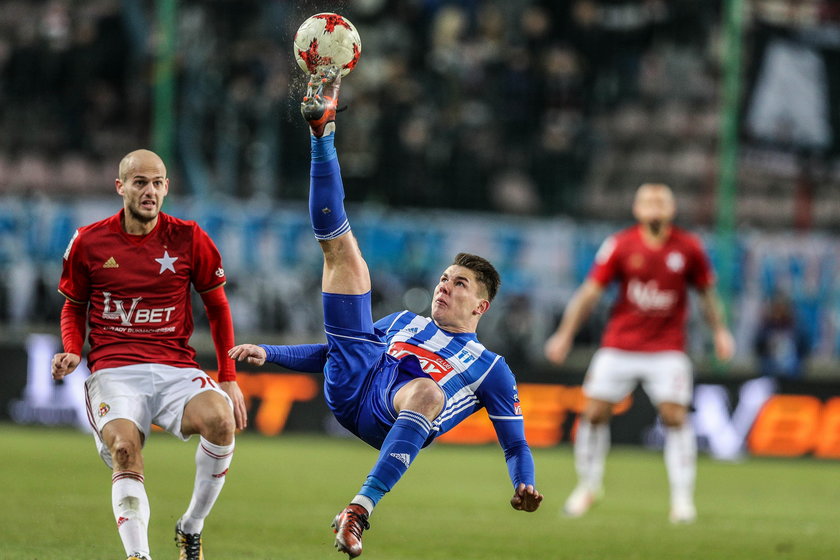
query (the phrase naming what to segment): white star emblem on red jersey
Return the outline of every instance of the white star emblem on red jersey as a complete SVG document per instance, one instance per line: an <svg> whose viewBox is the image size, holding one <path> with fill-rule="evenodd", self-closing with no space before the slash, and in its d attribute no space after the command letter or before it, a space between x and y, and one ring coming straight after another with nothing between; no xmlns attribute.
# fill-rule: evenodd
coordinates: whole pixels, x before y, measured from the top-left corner
<svg viewBox="0 0 840 560"><path fill-rule="evenodd" d="M153 259L161 265L160 269L159 274L162 274L165 270L169 270L175 272L174 266L174 262L178 260L178 257L169 257L168 251L164 251L164 257Z"/></svg>

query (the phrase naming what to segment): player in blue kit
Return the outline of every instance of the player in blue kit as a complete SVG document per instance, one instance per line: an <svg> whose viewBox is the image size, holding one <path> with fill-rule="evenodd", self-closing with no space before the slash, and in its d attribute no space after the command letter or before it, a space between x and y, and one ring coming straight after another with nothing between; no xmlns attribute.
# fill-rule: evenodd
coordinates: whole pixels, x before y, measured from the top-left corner
<svg viewBox="0 0 840 560"><path fill-rule="evenodd" d="M422 448L481 408L486 408L503 449L515 493L509 503L517 510L536 511L544 497L535 489L533 458L526 440L514 376L502 357L486 349L474 334L480 318L487 311L500 283L499 274L485 258L461 252L442 274L434 292L430 319L405 310L373 322L371 310L371 276L352 232L343 205L344 192L334 144L335 116L341 76L334 69L312 78L300 109L311 128L312 157L310 191L310 218L324 256L322 290L326 344L275 346L244 344L230 349L231 358L259 365L269 361L296 371L325 374L325 399L341 425L381 452L357 496L333 519L337 548L352 558L362 553L362 531L369 528L368 518L379 500L398 482Z"/></svg>

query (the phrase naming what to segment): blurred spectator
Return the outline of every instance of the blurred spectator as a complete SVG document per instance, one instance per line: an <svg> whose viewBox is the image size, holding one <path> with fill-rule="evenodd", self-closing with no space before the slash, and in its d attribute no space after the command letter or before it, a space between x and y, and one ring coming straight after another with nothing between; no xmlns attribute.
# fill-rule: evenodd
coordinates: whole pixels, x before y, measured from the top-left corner
<svg viewBox="0 0 840 560"><path fill-rule="evenodd" d="M799 327L792 302L787 296L777 293L770 298L765 307L764 314L755 339L754 349L759 361L760 373L766 376L788 378L797 378L802 376L810 349L810 342L804 330Z"/></svg>

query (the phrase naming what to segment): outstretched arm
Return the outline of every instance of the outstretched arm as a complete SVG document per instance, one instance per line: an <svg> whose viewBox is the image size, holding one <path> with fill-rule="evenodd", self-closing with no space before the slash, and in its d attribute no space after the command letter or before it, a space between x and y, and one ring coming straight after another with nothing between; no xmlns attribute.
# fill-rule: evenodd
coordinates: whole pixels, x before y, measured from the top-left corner
<svg viewBox="0 0 840 560"><path fill-rule="evenodd" d="M233 359L260 366L267 362L274 363L291 370L307 373L322 373L326 364L327 354L327 344L277 345L265 345L241 344L232 348L227 354Z"/></svg>
<svg viewBox="0 0 840 560"><path fill-rule="evenodd" d="M575 335L600 299L603 293L603 286L589 277L575 292L564 311L562 319L556 331L546 342L544 350L546 358L551 362L559 365L563 363L572 347Z"/></svg>

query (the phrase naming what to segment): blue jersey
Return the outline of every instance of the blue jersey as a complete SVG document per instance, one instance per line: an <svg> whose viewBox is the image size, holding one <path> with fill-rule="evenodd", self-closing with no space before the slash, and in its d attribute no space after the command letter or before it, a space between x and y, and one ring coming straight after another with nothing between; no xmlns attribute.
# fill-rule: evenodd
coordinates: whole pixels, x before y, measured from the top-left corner
<svg viewBox="0 0 840 560"><path fill-rule="evenodd" d="M435 380L445 393L445 407L432 424L432 431L424 446L454 427L479 409L486 408L502 448L513 484L534 484L534 464L524 433L524 426L514 376L502 357L486 349L477 339L475 333L451 333L440 328L429 318L407 311L391 314L371 325L357 325L359 312L351 311L348 302L361 297L330 295L325 298L325 308L337 307L350 316L343 327L324 325L328 343L290 346L261 345L266 350L267 360L297 371L323 372L325 399L341 425L378 450L397 417L392 398L401 386L420 375ZM369 302L365 301L356 309L369 309Z"/></svg>
<svg viewBox="0 0 840 560"><path fill-rule="evenodd" d="M486 349L478 340L475 333L451 333L439 328L429 317L423 317L409 311L403 311L389 315L375 323L375 327L384 333L388 353L399 360L411 355L418 359L424 372L431 376L442 388L446 396L446 403L442 412L433 422L433 430L439 435L447 432L469 416L483 407L487 409L488 415L495 425L512 422L521 425L523 420L514 375L502 357Z"/></svg>

